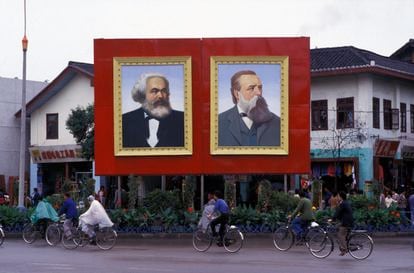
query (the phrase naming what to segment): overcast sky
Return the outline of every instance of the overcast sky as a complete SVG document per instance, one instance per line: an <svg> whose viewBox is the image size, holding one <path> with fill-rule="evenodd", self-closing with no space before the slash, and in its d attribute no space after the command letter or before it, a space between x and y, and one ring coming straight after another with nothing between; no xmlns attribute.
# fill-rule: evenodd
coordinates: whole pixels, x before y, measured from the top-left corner
<svg viewBox="0 0 414 273"><path fill-rule="evenodd" d="M27 0L27 36L29 40L29 47L27 55L27 79L41 81L54 79L67 65L69 61L93 63L93 38L178 38L227 37L284 37L307 36L311 38L311 48L342 46L350 45L388 56L414 36L414 0L186 0ZM15 77L22 78L22 53L21 42L24 30L23 23L23 0L0 0L0 77Z"/></svg>

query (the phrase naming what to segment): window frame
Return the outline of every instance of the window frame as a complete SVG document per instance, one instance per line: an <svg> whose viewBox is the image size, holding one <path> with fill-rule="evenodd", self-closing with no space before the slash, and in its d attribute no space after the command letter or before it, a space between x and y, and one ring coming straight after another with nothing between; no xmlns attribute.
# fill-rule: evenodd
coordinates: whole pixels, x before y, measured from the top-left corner
<svg viewBox="0 0 414 273"><path fill-rule="evenodd" d="M354 97L349 97L345 98L337 98L337 106L336 127L337 129L354 128L354 122L355 124L354 117ZM343 123L339 121L343 119Z"/></svg>
<svg viewBox="0 0 414 273"><path fill-rule="evenodd" d="M46 139L51 139L49 140L58 139L59 137L59 117L58 113L47 113L46 116Z"/></svg>
<svg viewBox="0 0 414 273"><path fill-rule="evenodd" d="M376 97L373 97L372 105L373 119L373 128L378 129L380 129L380 99Z"/></svg>
<svg viewBox="0 0 414 273"><path fill-rule="evenodd" d="M392 128L392 110L391 106L392 104L391 100L385 99L383 99L383 115L384 121L383 119L384 125L384 130L391 130Z"/></svg>
<svg viewBox="0 0 414 273"><path fill-rule="evenodd" d="M312 130L316 131L317 130L328 130L328 100L313 100L315 101L311 101L311 124ZM323 121L323 113L325 113L325 117Z"/></svg>
<svg viewBox="0 0 414 273"><path fill-rule="evenodd" d="M406 116L407 107L406 103L400 103L400 114L401 122L400 131L403 132L407 132L407 114Z"/></svg>

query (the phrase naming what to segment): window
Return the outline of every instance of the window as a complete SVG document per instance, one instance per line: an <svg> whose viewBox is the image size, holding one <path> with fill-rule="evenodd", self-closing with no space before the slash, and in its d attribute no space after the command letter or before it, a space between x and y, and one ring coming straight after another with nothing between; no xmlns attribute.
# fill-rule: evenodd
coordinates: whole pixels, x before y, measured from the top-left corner
<svg viewBox="0 0 414 273"><path fill-rule="evenodd" d="M328 128L328 121L327 100L320 100L316 101L312 101L311 104L311 112L312 126L312 130L327 130Z"/></svg>
<svg viewBox="0 0 414 273"><path fill-rule="evenodd" d="M58 115L57 113L55 114L46 114L46 139L58 139Z"/></svg>
<svg viewBox="0 0 414 273"><path fill-rule="evenodd" d="M414 133L414 105L410 104L410 129L411 127L410 132L413 133Z"/></svg>
<svg viewBox="0 0 414 273"><path fill-rule="evenodd" d="M399 109L391 109L392 115L392 129L394 130L398 130L399 128Z"/></svg>
<svg viewBox="0 0 414 273"><path fill-rule="evenodd" d="M392 126L392 116L391 105L391 101L389 100L384 99L383 101L384 121L384 129L389 130L391 130Z"/></svg>
<svg viewBox="0 0 414 273"><path fill-rule="evenodd" d="M400 103L400 110L401 126L401 132L406 132L406 104L404 103Z"/></svg>
<svg viewBox="0 0 414 273"><path fill-rule="evenodd" d="M355 98L352 97L348 98L341 98L337 99L337 129L346 128L353 128L354 126L354 99Z"/></svg>
<svg viewBox="0 0 414 273"><path fill-rule="evenodd" d="M380 99L375 97L373 97L373 110L372 108L373 116L373 128L375 128L379 129L380 127Z"/></svg>

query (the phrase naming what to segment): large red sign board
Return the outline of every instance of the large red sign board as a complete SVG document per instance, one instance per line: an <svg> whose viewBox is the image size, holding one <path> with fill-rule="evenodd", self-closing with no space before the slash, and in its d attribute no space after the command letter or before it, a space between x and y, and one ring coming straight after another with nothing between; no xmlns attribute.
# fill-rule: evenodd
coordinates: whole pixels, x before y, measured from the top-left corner
<svg viewBox="0 0 414 273"><path fill-rule="evenodd" d="M310 61L309 38L233 38L189 39L97 39L94 44L95 94L95 158L97 175L127 175L131 174L148 175L192 174L250 174L254 173L269 174L308 173L310 169L310 130L309 126L310 82ZM165 148L161 149L155 148L130 150L124 147L121 138L117 138L121 127L117 115L120 105L123 83L119 83L120 79L126 83L129 69L140 69L149 63L151 68L163 63L163 58L167 59L167 68L174 67L177 58L178 67L183 66L186 90L185 93L185 144L183 149ZM252 65L258 65L258 70L263 68L282 67L280 81L284 77L285 82L281 95L283 102L278 110L281 117L281 140L273 147L239 149L235 147L221 146L220 141L214 143L218 119L214 119L214 113L221 113L220 104L226 102L224 98L227 92L221 91L214 92L216 84L218 90L227 84L226 73L243 65ZM264 92L266 92L266 83L263 79Z"/></svg>

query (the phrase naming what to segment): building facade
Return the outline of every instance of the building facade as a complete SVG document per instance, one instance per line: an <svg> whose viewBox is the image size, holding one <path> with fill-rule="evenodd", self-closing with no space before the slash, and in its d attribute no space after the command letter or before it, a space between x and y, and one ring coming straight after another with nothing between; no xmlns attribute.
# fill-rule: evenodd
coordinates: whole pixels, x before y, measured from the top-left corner
<svg viewBox="0 0 414 273"><path fill-rule="evenodd" d="M94 177L93 166L93 162L82 158L80 145L77 145L75 139L66 127L66 122L72 109L79 107L86 107L94 102L93 71L93 65L89 64L73 62L69 62L68 66L49 84L36 96L27 103L27 114L30 119L30 143L29 148L31 160L30 167L30 184L31 188L37 187L42 194L49 195L60 191L60 188L65 180L77 181L75 183L83 183L88 179L93 177L97 180L96 187L99 185L99 177Z"/></svg>
<svg viewBox="0 0 414 273"><path fill-rule="evenodd" d="M385 187L392 190L400 190L414 187L413 169L411 160L414 143L414 59L400 58L396 55L385 57L372 52L352 47L337 47L316 49L311 50L311 156L312 176L322 178L330 190L349 190L353 188L363 190L367 182L375 180L382 182ZM400 51L401 56L411 56L408 51L414 52L411 39Z"/></svg>
<svg viewBox="0 0 414 273"><path fill-rule="evenodd" d="M16 119L14 115L21 108L22 98L22 80L17 78L8 78L0 77L0 110L1 108L0 117L0 189L8 190L10 181L13 181L19 174L20 132L20 119ZM26 83L26 98L28 102L30 100L36 95L48 84L46 82L32 81L28 80ZM29 173L29 155L27 154L26 172ZM27 129L26 144L29 140L29 134Z"/></svg>

